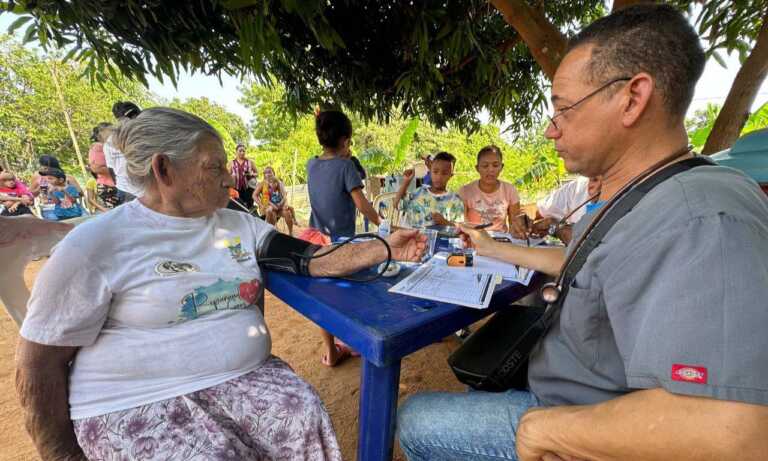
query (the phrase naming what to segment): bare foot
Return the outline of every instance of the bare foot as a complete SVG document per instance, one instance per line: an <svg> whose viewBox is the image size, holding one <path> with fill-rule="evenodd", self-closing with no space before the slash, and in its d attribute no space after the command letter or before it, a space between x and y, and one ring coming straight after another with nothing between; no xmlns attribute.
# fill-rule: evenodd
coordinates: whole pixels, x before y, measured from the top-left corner
<svg viewBox="0 0 768 461"><path fill-rule="evenodd" d="M351 356L351 351L348 347L335 344L334 349L327 353L322 356L321 363L329 367L334 367L338 365Z"/></svg>

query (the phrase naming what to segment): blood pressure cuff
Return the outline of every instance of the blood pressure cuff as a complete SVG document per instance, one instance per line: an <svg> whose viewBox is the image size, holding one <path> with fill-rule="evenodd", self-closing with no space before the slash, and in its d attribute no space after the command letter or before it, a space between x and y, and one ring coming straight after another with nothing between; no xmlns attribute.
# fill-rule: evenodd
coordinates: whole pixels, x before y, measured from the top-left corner
<svg viewBox="0 0 768 461"><path fill-rule="evenodd" d="M257 252L257 260L260 266L264 270L270 270L309 276L309 263L314 253L322 247L275 231L266 236L265 240L261 247Z"/></svg>

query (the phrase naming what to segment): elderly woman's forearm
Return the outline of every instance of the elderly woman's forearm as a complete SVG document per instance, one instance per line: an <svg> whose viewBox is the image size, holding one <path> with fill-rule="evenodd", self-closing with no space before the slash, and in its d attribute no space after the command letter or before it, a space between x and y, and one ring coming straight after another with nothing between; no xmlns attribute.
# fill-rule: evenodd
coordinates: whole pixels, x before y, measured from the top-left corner
<svg viewBox="0 0 768 461"><path fill-rule="evenodd" d="M78 444L69 414L68 401L68 360L64 361L67 355L62 355L63 360L57 360L56 354L51 354L49 363L42 363L39 359L39 351L32 350L36 347L48 349L55 349L49 346L36 345L22 340L17 353L16 388L24 415L25 427L43 460L85 460L85 456Z"/></svg>
<svg viewBox="0 0 768 461"><path fill-rule="evenodd" d="M333 276L347 275L372 266L385 260L387 256L387 252L385 247L379 240L359 243L352 243L340 248L327 256L314 259L310 262L309 267L310 275L314 277ZM317 251L316 256L327 253L332 247L324 247Z"/></svg>

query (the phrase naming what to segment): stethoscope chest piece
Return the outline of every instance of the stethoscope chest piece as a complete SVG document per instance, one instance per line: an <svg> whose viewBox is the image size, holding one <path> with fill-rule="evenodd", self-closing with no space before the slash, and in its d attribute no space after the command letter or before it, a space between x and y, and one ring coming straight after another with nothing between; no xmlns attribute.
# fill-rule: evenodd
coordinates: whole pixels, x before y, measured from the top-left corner
<svg viewBox="0 0 768 461"><path fill-rule="evenodd" d="M550 282L543 285L540 290L540 294L542 299L548 304L552 304L558 301L560 297L561 293L561 288L556 282Z"/></svg>

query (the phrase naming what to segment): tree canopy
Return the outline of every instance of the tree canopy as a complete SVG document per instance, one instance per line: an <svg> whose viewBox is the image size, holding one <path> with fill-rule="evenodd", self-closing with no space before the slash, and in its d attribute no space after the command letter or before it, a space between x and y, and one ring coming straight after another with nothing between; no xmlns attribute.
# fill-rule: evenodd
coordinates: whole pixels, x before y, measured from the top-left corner
<svg viewBox="0 0 768 461"><path fill-rule="evenodd" d="M144 82L147 74L175 81L181 69L213 74L249 75L267 85L273 76L285 86L284 97L287 109L294 114L310 112L316 105L341 105L367 119L387 120L397 110L405 116L423 116L439 127L449 123L469 128L478 126L477 114L486 109L495 121L508 120L523 127L530 127L536 118L530 116L543 108L545 87L542 72L513 28L508 27L500 13L485 0L397 1L317 0L246 0L179 2L82 0L77 2L47 1L15 1L13 11L24 15L15 26L27 26L25 38L69 48L69 57L83 59L92 78L103 83L118 72ZM539 10L558 28L566 32L605 13L602 0L536 2Z"/></svg>

